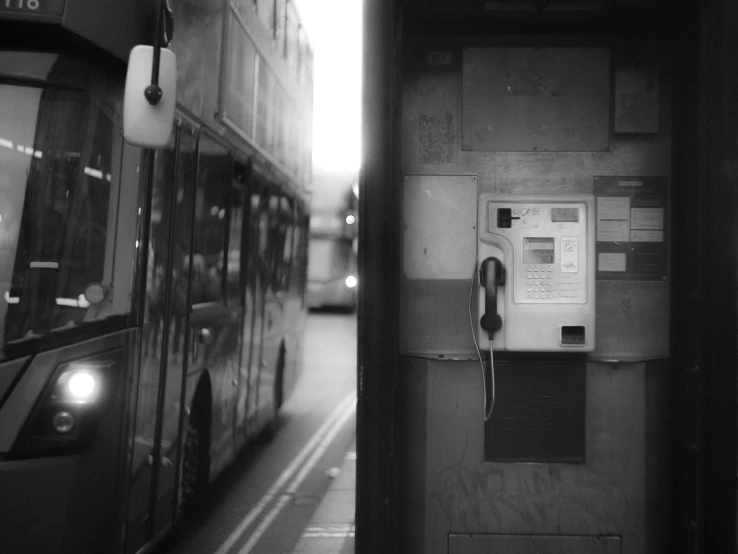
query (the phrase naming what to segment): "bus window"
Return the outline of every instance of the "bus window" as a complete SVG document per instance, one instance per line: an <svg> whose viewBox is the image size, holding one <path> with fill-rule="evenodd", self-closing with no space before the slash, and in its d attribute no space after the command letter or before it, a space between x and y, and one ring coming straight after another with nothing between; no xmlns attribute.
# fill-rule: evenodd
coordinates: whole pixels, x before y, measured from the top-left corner
<svg viewBox="0 0 738 554"><path fill-rule="evenodd" d="M276 0L275 17L275 30L274 35L280 55L284 56L285 52L284 47L284 41L286 18L286 0Z"/></svg>
<svg viewBox="0 0 738 554"><path fill-rule="evenodd" d="M191 302L195 304L210 302L222 302L224 298L224 274L227 227L226 213L232 174L231 160L229 151L219 143L204 135L200 137L199 160L195 213L195 234L193 248L192 270L193 276Z"/></svg>
<svg viewBox="0 0 738 554"><path fill-rule="evenodd" d="M265 28L272 34L274 33L275 15L275 0L257 0L257 10L260 18Z"/></svg>
<svg viewBox="0 0 738 554"><path fill-rule="evenodd" d="M304 275L303 268L304 260L303 251L304 247L303 242L303 236L304 232L303 225L303 215L301 205L298 201L295 213L294 225L292 261L291 277L291 283L299 295L304 289Z"/></svg>
<svg viewBox="0 0 738 554"><path fill-rule="evenodd" d="M234 304L241 304L242 300L244 277L241 269L242 259L242 243L244 220L243 193L238 189L234 189L231 196L232 198L229 211L229 220L228 253L226 271L226 295L229 303Z"/></svg>
<svg viewBox="0 0 738 554"><path fill-rule="evenodd" d="M294 212L292 200L282 196L280 204L280 233L283 246L280 263L280 285L283 290L289 290L290 286L292 260L294 223Z"/></svg>
<svg viewBox="0 0 738 554"><path fill-rule="evenodd" d="M175 153L172 140L166 148L156 152L151 203L151 215L146 284L146 297L144 315L144 356L156 355L161 337L161 328L167 285L170 281L166 273L168 262L169 231L171 214L170 206L171 190L174 168Z"/></svg>
<svg viewBox="0 0 738 554"><path fill-rule="evenodd" d="M223 87L223 110L240 131L248 136L252 136L254 121L254 91L253 82L256 66L257 52L252 40L246 31L240 18L233 16L229 11L229 20L227 36L229 54L224 62L226 66L225 75L225 83ZM232 54L238 51L238 55Z"/></svg>
<svg viewBox="0 0 738 554"><path fill-rule="evenodd" d="M280 226L280 214L279 207L280 197L275 195L270 195L269 200L269 222L267 244L267 259L266 272L267 270L266 282L270 288L275 291L280 290L279 283L280 266L282 247L282 243L279 230Z"/></svg>
<svg viewBox="0 0 738 554"><path fill-rule="evenodd" d="M114 146L116 131L112 110L85 91L52 86L15 84L0 84L0 105L13 107L0 111L0 219L0 329L0 345L12 348L29 339L42 337L52 330L73 328L92 316L88 312L89 303L83 294L90 283L109 285L113 274L116 217L118 204L118 171L121 149ZM97 319L130 311L130 304L95 310ZM131 286L121 281L120 287Z"/></svg>
<svg viewBox="0 0 738 554"><path fill-rule="evenodd" d="M258 82L255 139L258 144L274 155L274 122L273 122L276 105L276 97L278 86L276 78L273 72L266 63L259 61Z"/></svg>
<svg viewBox="0 0 738 554"><path fill-rule="evenodd" d="M281 84L277 84L274 96L274 100L273 143L273 153L277 159L281 164L285 165L287 161L287 114L288 96Z"/></svg>
<svg viewBox="0 0 738 554"><path fill-rule="evenodd" d="M297 52L297 77L299 83L304 84L307 67L307 40L306 40L304 28L301 25L298 29Z"/></svg>
<svg viewBox="0 0 738 554"><path fill-rule="evenodd" d="M296 70L297 65L298 47L298 36L300 23L297 14L296 8L294 4L294 0L289 0L287 6L286 26L285 37L285 56L289 66L292 70Z"/></svg>
<svg viewBox="0 0 738 554"><path fill-rule="evenodd" d="M196 138L183 128L179 135L175 189L176 196L174 209L175 225L173 230L172 243L173 259L171 303L171 315L173 322L171 351L176 356L184 356L186 330L185 323L187 312L187 297L189 280L187 260L191 242L192 196L195 189L196 165Z"/></svg>

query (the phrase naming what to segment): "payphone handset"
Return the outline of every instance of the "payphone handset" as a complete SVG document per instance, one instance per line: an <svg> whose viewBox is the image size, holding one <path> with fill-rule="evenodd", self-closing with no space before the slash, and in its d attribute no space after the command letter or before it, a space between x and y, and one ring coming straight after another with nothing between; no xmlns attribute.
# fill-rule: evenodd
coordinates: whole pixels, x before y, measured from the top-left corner
<svg viewBox="0 0 738 554"><path fill-rule="evenodd" d="M589 352L595 348L595 270L594 200L591 195L574 195L548 196L481 194L478 204L478 248L479 284L477 331L479 347L486 350L526 352Z"/></svg>

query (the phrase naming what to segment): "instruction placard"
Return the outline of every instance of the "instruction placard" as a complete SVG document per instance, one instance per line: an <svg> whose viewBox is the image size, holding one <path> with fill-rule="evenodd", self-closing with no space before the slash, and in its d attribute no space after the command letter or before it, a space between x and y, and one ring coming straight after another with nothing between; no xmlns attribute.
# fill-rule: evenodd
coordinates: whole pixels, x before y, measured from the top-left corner
<svg viewBox="0 0 738 554"><path fill-rule="evenodd" d="M600 280L666 280L668 275L667 242L667 210L668 178L661 176L634 177L630 176L594 176L594 194L596 198L596 277Z"/></svg>

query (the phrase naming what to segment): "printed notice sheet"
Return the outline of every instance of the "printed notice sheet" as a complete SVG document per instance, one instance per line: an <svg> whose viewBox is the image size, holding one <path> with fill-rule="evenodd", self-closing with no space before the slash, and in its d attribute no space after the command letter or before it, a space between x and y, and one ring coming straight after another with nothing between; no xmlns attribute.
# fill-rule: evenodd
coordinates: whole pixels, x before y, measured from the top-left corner
<svg viewBox="0 0 738 554"><path fill-rule="evenodd" d="M667 203L668 179L662 176L595 176L594 181L594 193L596 197L596 230L597 279L614 280L666 280L668 276L667 243Z"/></svg>

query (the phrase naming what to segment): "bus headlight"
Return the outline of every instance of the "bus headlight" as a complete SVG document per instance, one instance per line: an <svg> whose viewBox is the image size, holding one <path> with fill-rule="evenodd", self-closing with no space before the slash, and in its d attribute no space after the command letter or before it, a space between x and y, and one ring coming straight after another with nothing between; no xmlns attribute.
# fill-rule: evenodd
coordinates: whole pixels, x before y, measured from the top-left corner
<svg viewBox="0 0 738 554"><path fill-rule="evenodd" d="M93 403L98 399L100 390L100 376L95 367L73 367L60 375L57 382L57 390L55 394L55 399L61 400L77 404L89 404Z"/></svg>
<svg viewBox="0 0 738 554"><path fill-rule="evenodd" d="M348 288L353 288L357 286L358 282L357 278L355 276L351 275L347 277L346 276L345 283Z"/></svg>
<svg viewBox="0 0 738 554"><path fill-rule="evenodd" d="M120 376L122 351L118 350L104 354L60 364L45 391L40 398L11 449L11 456L23 457L47 455L58 455L81 451L87 448L92 442L100 422L104 418Z"/></svg>

